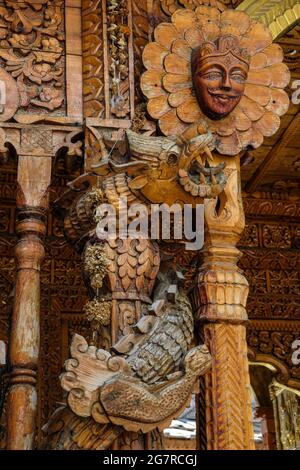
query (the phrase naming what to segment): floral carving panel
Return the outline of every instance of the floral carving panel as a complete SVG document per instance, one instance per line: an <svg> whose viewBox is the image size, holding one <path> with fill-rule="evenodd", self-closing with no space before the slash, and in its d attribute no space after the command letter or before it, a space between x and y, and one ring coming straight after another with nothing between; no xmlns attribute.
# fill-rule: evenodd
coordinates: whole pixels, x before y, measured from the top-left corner
<svg viewBox="0 0 300 470"><path fill-rule="evenodd" d="M274 321L273 323L255 322L247 329L247 342L250 349L254 355L266 355L272 357L275 361L279 361L282 365L281 374L282 375L276 378L281 382L286 383L289 379L293 379L299 382L300 376L300 370L298 365L293 364L292 358L293 350L292 345L295 340L299 339L299 327L293 322L278 323Z"/></svg>
<svg viewBox="0 0 300 470"><path fill-rule="evenodd" d="M280 223L274 219L272 223L254 222L249 220L240 243L243 254L240 261L240 266L244 271L249 283L250 289L247 308L250 319L262 318L267 319L300 319L300 268L299 245L299 224L286 221L281 216Z"/></svg>
<svg viewBox="0 0 300 470"><path fill-rule="evenodd" d="M49 112L58 115L64 114L64 84L65 80L64 71L64 64L65 60L64 53L65 36L64 31L64 13L62 0L42 0L38 2L31 0L24 1L16 0L5 0L0 7L0 66L15 80L19 94L19 114L26 113L39 114Z"/></svg>

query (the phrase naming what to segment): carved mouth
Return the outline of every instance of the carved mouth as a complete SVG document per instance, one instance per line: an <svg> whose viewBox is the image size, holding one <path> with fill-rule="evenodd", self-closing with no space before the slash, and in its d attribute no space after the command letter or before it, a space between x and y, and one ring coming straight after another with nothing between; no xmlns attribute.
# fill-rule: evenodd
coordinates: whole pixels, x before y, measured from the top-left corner
<svg viewBox="0 0 300 470"><path fill-rule="evenodd" d="M215 167L204 166L200 164L198 160L194 159L187 168L183 168L179 170L179 181L184 190L194 196L198 196L203 198L210 197L215 197L222 192L227 182L227 178L223 171L225 167L225 163L222 163Z"/></svg>
<svg viewBox="0 0 300 470"><path fill-rule="evenodd" d="M211 95L213 99L216 99L222 102L227 102L233 100L235 100L239 97L236 95L229 95L225 94L213 93L210 92L210 96Z"/></svg>

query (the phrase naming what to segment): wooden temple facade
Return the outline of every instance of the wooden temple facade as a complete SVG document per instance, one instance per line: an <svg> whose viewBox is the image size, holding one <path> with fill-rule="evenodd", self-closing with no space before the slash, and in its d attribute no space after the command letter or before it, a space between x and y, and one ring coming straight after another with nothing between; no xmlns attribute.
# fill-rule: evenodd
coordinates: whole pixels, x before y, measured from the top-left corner
<svg viewBox="0 0 300 470"><path fill-rule="evenodd" d="M103 303L113 310L109 321L103 321L96 335L85 305L99 299L90 286L100 288L87 267L85 243L88 217L75 198L83 193L79 176L94 173L99 180L101 162L112 157L119 165L126 152L125 132L129 130L147 139L171 135L167 125L180 135L183 131L176 121L166 122L162 111L166 101L150 101L170 93L167 89L155 95L161 66L155 52L160 47L165 55L173 30L158 26L181 18L173 15L179 10L193 14L203 5L223 14L226 10L241 12L268 29L274 44L282 47L284 70L279 63L276 77L278 90L284 87L289 99L282 98L279 126L263 121L257 127L266 131L259 143L242 145L239 151L223 151L228 143L212 151L215 166L225 160L227 170L227 215L222 216L222 196L206 200L206 228L204 248L198 252L183 250L179 243L162 243L158 250L184 271L184 292L190 297L195 319L195 345L205 343L211 355L211 367L197 381L197 449L254 449L250 390L260 404L255 413L263 419L264 449L300 449L300 367L296 352L300 345L300 95L300 5L298 1L237 0L1 0L0 5L0 373L0 441L2 449L56 448L45 441L52 439L51 426L45 439L45 425L72 392L70 383L60 378L75 333L97 348L110 349L124 335L131 333L149 299L158 268L156 248L147 248L145 265L138 261L142 278L138 293L131 292L130 278L126 263L136 270L130 246L112 247L118 268L125 266L126 275L109 273L111 285L121 283L111 294L101 294ZM96 419L100 437L104 426L112 426L114 438L107 444L96 444L94 448L137 449L163 446L156 426L128 424L116 417L112 406L112 420L106 425L100 410L94 419L73 397L68 406L86 420ZM256 84L257 103L253 114L266 106L270 115L280 99L272 95L267 104L262 86ZM60 444L61 448L86 448L79 431L76 444ZM182 16L181 31L192 16ZM122 187L121 175L116 175L115 188ZM169 85L176 102L176 81ZM65 426L71 426L72 419L63 415ZM217 198L220 204L214 213L212 207ZM128 273L129 287L123 287Z"/></svg>

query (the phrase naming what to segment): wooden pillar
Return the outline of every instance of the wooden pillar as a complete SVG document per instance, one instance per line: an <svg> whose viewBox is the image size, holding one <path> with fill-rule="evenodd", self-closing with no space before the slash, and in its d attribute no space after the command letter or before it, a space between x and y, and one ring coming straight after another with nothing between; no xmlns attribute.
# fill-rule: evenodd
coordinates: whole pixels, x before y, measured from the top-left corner
<svg viewBox="0 0 300 470"><path fill-rule="evenodd" d="M16 230L19 237L15 250L17 272L10 344L10 359L11 373L10 388L8 393L7 412L7 450L28 450L33 448L35 431L35 421L37 409L37 395L36 390L39 349L40 325L39 321L40 309L40 269L44 254L44 249L42 239L46 231L46 212L48 204L47 190L50 183L51 171L51 157L24 156L19 158L17 205L18 213Z"/></svg>
<svg viewBox="0 0 300 470"><path fill-rule="evenodd" d="M201 335L209 348L213 359L212 369L204 378L205 383L201 385L200 390L204 390L205 398L205 409L200 410L199 414L200 442L206 441L206 449L211 450L243 450L255 448L252 421L251 398L247 353L245 324L247 317L245 308L248 291L248 282L237 266L240 253L236 246L244 227L244 216L241 199L240 186L239 162L238 158L227 159L228 182L225 192L219 200L205 200L206 235L205 237L204 261L198 276L198 281L194 301L197 307L197 318L200 324ZM199 408L203 406L202 399Z"/></svg>

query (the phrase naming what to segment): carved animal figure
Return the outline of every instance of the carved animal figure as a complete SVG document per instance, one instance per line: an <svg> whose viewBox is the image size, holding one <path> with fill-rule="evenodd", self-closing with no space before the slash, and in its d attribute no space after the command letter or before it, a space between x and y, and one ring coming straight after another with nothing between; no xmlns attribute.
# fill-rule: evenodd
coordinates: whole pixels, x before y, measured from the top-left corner
<svg viewBox="0 0 300 470"><path fill-rule="evenodd" d="M68 185L70 189L56 202L60 212L64 218L64 229L67 239L79 249L85 242L84 234L89 233L96 224L95 211L98 204L105 202L112 204L119 211L119 197L127 197L128 206L140 203L147 204L164 202L170 206L175 203L196 205L203 203L203 199L216 197L223 191L227 182L227 176L222 163L215 167L210 166L211 156L210 149L214 145L211 133L207 132L187 141L174 140L164 137L151 137L138 134L128 129L126 135L128 146L128 155L127 162L117 163L111 158L107 157L103 158L100 163L93 166L93 171L78 178Z"/></svg>
<svg viewBox="0 0 300 470"><path fill-rule="evenodd" d="M203 345L190 349L193 338L193 317L190 303L185 293L180 290L176 297L175 303L166 300L167 289L161 293L149 309L149 314L142 317L134 328L134 333L123 337L113 348L117 355L113 356L108 352L88 345L84 339L78 335L74 337L71 348L71 359L67 361L61 379L62 386L68 393L68 404L73 412L85 420L92 416L94 423L93 427L95 435L102 435L105 428L105 439L101 441L101 449L110 446L113 440L121 433L121 429L144 433L166 427L174 417L178 416L187 406L196 380L211 366L211 358L207 347ZM72 427L68 433L65 425L61 428L57 426L57 416L64 420L69 416L66 410L62 408L44 429L47 435L47 448L53 443L55 448L74 446L74 441L70 438ZM99 427L97 423L114 424L109 435L107 428ZM74 426L78 427L78 420L73 420ZM125 350L126 354L121 356Z"/></svg>
<svg viewBox="0 0 300 470"><path fill-rule="evenodd" d="M159 249L156 242L149 240L116 239L98 240L95 232L97 207L103 202L112 204L118 212L120 196L126 196L129 205L142 202L150 207L150 203L163 201L171 205L176 202L195 204L203 201L203 197L213 197L221 192L227 181L222 165L216 168L209 167L211 137L209 133L198 136L189 142L143 136L127 130L129 157L122 165L107 157L94 167L93 172L80 178L72 184L69 191L59 203L64 209L64 229L67 239L83 254L85 277L92 300L86 306L88 317L103 337L109 338L104 349L88 345L82 337L75 335L71 348L71 358L66 364L66 370L61 379L62 386L68 393L67 401L71 410L61 409L45 427L48 448L76 448L72 436L72 426L81 429L78 419L87 420L93 428L95 445L99 448L108 448L124 429L131 432L154 433L163 428L184 409L190 399L195 382L210 366L210 354L204 345L191 349L194 329L191 305L186 294L181 290L175 294L177 283L172 272L158 274L160 267ZM64 424L58 428L57 423L60 419ZM92 190L83 186L87 181ZM156 281L155 296L151 295ZM70 419L72 412L79 418Z"/></svg>

